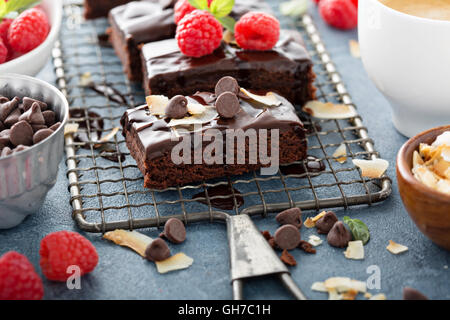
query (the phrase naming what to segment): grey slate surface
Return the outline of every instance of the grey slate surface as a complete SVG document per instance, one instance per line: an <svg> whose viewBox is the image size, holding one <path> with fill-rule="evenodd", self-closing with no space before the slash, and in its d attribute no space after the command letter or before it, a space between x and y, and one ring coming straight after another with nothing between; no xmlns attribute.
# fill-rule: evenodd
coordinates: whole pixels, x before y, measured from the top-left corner
<svg viewBox="0 0 450 320"><path fill-rule="evenodd" d="M314 299L327 299L326 294L311 291L310 286L315 281L321 281L333 276L346 276L363 281L368 278L367 266L378 265L381 272L381 290L371 290L372 294L385 293L388 299L401 299L402 287L407 286L417 288L432 299L450 299L450 253L436 246L417 230L402 205L395 181L395 162L396 152L407 139L396 132L390 121L390 111L387 102L369 80L360 60L349 55L348 40L357 38L357 31L343 32L328 28L318 16L315 8L310 8L311 12L333 59L368 128L382 157L390 161L389 176L394 179L393 194L386 202L369 207L363 206L346 210L335 210L340 218L347 215L364 220L371 232L371 241L365 246L366 258L362 261L347 260L340 249L333 248L324 242L318 249L317 255L308 255L298 250L292 252L299 265L291 269L292 276L308 297ZM99 235L85 234L97 248L100 258L99 264L93 273L82 278L82 290L68 290L64 283L56 283L44 280L46 299L232 299L229 272L228 249L225 225L204 223L188 225L188 239L184 244L176 246L170 245L173 252L183 251L196 260L190 269L163 275L158 274L154 265L146 261L131 251L102 240ZM60 164L59 178L56 185L50 192L42 208L17 228L0 232L0 255L10 250L16 250L28 256L37 268L39 263L39 242L48 233L64 229L79 231L71 218L71 208L69 203L68 182L65 175L66 167L64 161ZM277 280L269 278L251 280L246 283L244 292L247 299L291 299L290 295ZM390 239L408 246L409 251L396 257L384 249ZM273 218L253 220L260 229L275 232L277 225ZM51 82L55 82L50 62L38 77ZM306 239L315 231L302 228L302 238ZM143 231L154 238L160 233L157 229ZM313 215L316 212L306 212L304 216Z"/></svg>

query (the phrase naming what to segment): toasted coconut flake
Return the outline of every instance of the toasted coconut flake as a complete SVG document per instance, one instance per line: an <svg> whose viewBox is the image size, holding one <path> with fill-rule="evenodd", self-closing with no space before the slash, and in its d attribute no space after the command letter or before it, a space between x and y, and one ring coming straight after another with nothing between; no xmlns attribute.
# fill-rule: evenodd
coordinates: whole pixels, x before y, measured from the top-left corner
<svg viewBox="0 0 450 320"><path fill-rule="evenodd" d="M429 159L430 157L430 155L433 149L432 146L422 143L419 146L419 150L420 154L425 158L423 159Z"/></svg>
<svg viewBox="0 0 450 320"><path fill-rule="evenodd" d="M310 235L308 239L308 241L311 245L316 246L318 246L322 244L323 242L324 241L317 236L315 235Z"/></svg>
<svg viewBox="0 0 450 320"><path fill-rule="evenodd" d="M450 163L450 146L444 146L444 147L441 152L441 156L443 160L449 163Z"/></svg>
<svg viewBox="0 0 450 320"><path fill-rule="evenodd" d="M389 244L386 248L387 250L393 254L399 254L407 251L408 249L409 248L405 246L397 243L391 240L389 240Z"/></svg>
<svg viewBox="0 0 450 320"><path fill-rule="evenodd" d="M161 95L151 95L146 97L146 102L152 115L156 115L161 116L165 115L165 109L169 102L169 101L168 97Z"/></svg>
<svg viewBox="0 0 450 320"><path fill-rule="evenodd" d="M416 179L418 180L427 186L436 190L438 181L439 180L432 171L427 168L429 167L422 166L420 167L414 168L412 172Z"/></svg>
<svg viewBox="0 0 450 320"><path fill-rule="evenodd" d="M413 167L421 166L424 165L424 162L422 158L417 150L415 150L413 154Z"/></svg>
<svg viewBox="0 0 450 320"><path fill-rule="evenodd" d="M379 178L383 176L389 166L389 162L383 159L366 160L358 159L354 159L353 162L354 165L361 169L363 178L364 177L371 178Z"/></svg>
<svg viewBox="0 0 450 320"><path fill-rule="evenodd" d="M372 296L372 294L368 292L367 291L364 295L364 296L366 299L370 299Z"/></svg>
<svg viewBox="0 0 450 320"><path fill-rule="evenodd" d="M325 286L324 282L314 282L311 287L311 290L321 292L328 292L327 288Z"/></svg>
<svg viewBox="0 0 450 320"><path fill-rule="evenodd" d="M234 36L234 33L232 32L227 29L223 34L223 41L228 44L237 46L237 43Z"/></svg>
<svg viewBox="0 0 450 320"><path fill-rule="evenodd" d="M381 293L379 294L377 294L371 297L370 300L387 300L386 296L384 295L386 294Z"/></svg>
<svg viewBox="0 0 450 320"><path fill-rule="evenodd" d="M343 296L342 295L338 293L336 289L329 289L328 291L329 297L328 295L328 300L342 300Z"/></svg>
<svg viewBox="0 0 450 320"><path fill-rule="evenodd" d="M443 193L450 194L450 181L448 180L441 179L436 185L437 191L439 191Z"/></svg>
<svg viewBox="0 0 450 320"><path fill-rule="evenodd" d="M357 115L356 111L353 106L346 105L340 104L336 105L332 103L324 103L316 100L314 101L310 101L301 109L305 112L316 118L323 119L346 119L355 117Z"/></svg>
<svg viewBox="0 0 450 320"><path fill-rule="evenodd" d="M342 164L346 162L347 160L347 148L345 144L341 144L335 151L333 154L333 156L337 162L341 163Z"/></svg>
<svg viewBox="0 0 450 320"><path fill-rule="evenodd" d="M358 291L354 289L350 289L349 291L343 293L342 296L342 300L355 300L356 296L358 295Z"/></svg>
<svg viewBox="0 0 450 320"><path fill-rule="evenodd" d="M200 124L208 123L210 122L218 116L218 114L215 108L211 107L206 107L204 112L202 114L194 115L180 119L171 119L171 120L168 124L169 127L182 126L186 126Z"/></svg>
<svg viewBox="0 0 450 320"><path fill-rule="evenodd" d="M450 179L449 178L448 174L450 170L450 162L447 161L443 158L441 158L434 163L432 169L433 169L435 173L444 178Z"/></svg>
<svg viewBox="0 0 450 320"><path fill-rule="evenodd" d="M187 105L187 109L190 114L193 115L200 115L204 113L206 109L206 108L204 105L196 103L191 103Z"/></svg>
<svg viewBox="0 0 450 320"><path fill-rule="evenodd" d="M351 55L355 58L361 58L360 47L359 42L353 39L352 38L349 42L349 46Z"/></svg>
<svg viewBox="0 0 450 320"><path fill-rule="evenodd" d="M79 128L79 124L77 123L69 123L65 125L64 130L64 136L77 133L77 132Z"/></svg>
<svg viewBox="0 0 450 320"><path fill-rule="evenodd" d="M322 212L315 216L316 217L311 218L307 218L304 223L304 225L308 228L313 228L315 227L315 223L326 214L326 211L322 211Z"/></svg>
<svg viewBox="0 0 450 320"><path fill-rule="evenodd" d="M241 88L241 93L244 95L241 95L241 96L254 101L258 103L267 107L276 107L280 105L282 103L276 96L273 92L269 92L264 96L253 94L247 90L243 88Z"/></svg>
<svg viewBox="0 0 450 320"><path fill-rule="evenodd" d="M443 145L450 146L450 131L447 131L443 133L436 138L432 145L434 147L442 146Z"/></svg>
<svg viewBox="0 0 450 320"><path fill-rule="evenodd" d="M86 87L92 84L93 81L91 76L91 72L85 72L80 76L79 85L82 87Z"/></svg>
<svg viewBox="0 0 450 320"><path fill-rule="evenodd" d="M113 242L118 245L127 247L133 250L143 257L145 257L145 251L147 247L153 240L153 239L143 234L136 231L130 231L119 229L109 232L105 233L103 237L104 238Z"/></svg>
<svg viewBox="0 0 450 320"><path fill-rule="evenodd" d="M356 241L350 241L346 250L344 253L345 257L348 259L360 260L364 259L364 248L363 243L360 239Z"/></svg>
<svg viewBox="0 0 450 320"><path fill-rule="evenodd" d="M104 136L98 141L100 143L94 145L94 148L98 148L102 146L101 142L102 143L105 143L111 140L117 134L120 129L119 127L114 127L111 132Z"/></svg>
<svg viewBox="0 0 450 320"><path fill-rule="evenodd" d="M156 264L158 272L162 274L169 272L188 268L189 267L193 264L194 260L183 253L179 253L175 255L174 255L167 259L162 261L157 261Z"/></svg>
<svg viewBox="0 0 450 320"><path fill-rule="evenodd" d="M365 282L351 279L347 277L333 277L326 280L325 280L324 284L327 289L327 290L334 289L339 293L346 292L350 290L355 290L355 291L364 293L367 291Z"/></svg>

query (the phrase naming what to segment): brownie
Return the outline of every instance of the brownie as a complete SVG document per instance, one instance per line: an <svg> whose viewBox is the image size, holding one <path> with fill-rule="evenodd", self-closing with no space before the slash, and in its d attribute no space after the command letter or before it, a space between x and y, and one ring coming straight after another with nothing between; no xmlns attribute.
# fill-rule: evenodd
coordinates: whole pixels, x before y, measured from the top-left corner
<svg viewBox="0 0 450 320"><path fill-rule="evenodd" d="M189 95L197 91L213 91L216 82L224 76L233 76L242 87L258 91L275 91L293 103L302 105L308 101L315 99L315 94L313 64L299 32L292 30L281 30L280 38L276 46L270 51L250 51L241 49L233 45L223 42L220 47L211 54L200 58L193 58L183 55L180 51L174 38L145 44L141 49L141 55L143 70L143 85L147 94L173 96L178 94Z"/></svg>
<svg viewBox="0 0 450 320"><path fill-rule="evenodd" d="M249 157L250 138L245 141L245 164L210 164L202 158L202 163L194 164L176 164L172 161L171 154L172 150L184 135L190 135L193 142L194 129L188 126L182 131L175 127L178 136L174 135L174 129L167 124L170 119L150 114L149 109L146 105L126 111L121 120L127 146L144 176L144 186L148 188L159 189L230 175L239 175L266 166L261 163L259 157L256 163L250 164ZM196 132L205 135L208 129L218 129L224 136L222 141L226 141L227 129L242 130L254 129L258 134L260 129L279 129L279 164L285 164L304 159L307 153L307 143L302 122L296 114L294 106L287 99L275 94L280 104L276 106L263 108L260 104L248 99L239 98L240 109L233 118L224 118L218 115L211 121L203 124ZM198 92L193 95L186 97L188 101L205 105L213 106L217 97L212 93ZM191 159L193 159L195 151L200 149L202 153L210 142L205 142L198 148L192 146ZM237 160L239 143L234 143L234 155ZM269 130L267 148L270 156L271 136ZM223 163L226 163L226 151L224 146L223 155Z"/></svg>
<svg viewBox="0 0 450 320"><path fill-rule="evenodd" d="M135 81L142 81L142 70L141 61L139 55L139 45L160 40L174 38L176 30L176 25L174 19L174 9L165 1L153 1L136 1L117 7L110 11L109 16L109 20L111 27L110 32L110 40L118 56L122 62L124 70L130 80ZM265 1L255 0L238 0L235 5L231 14L233 18L238 19L244 14L250 11L258 11L272 13L270 6Z"/></svg>
<svg viewBox="0 0 450 320"><path fill-rule="evenodd" d="M107 16L110 10L118 6L126 4L135 0L84 0L84 9L85 7L84 16L87 19L93 19ZM148 2L159 3L163 8L173 7L177 0L143 0Z"/></svg>

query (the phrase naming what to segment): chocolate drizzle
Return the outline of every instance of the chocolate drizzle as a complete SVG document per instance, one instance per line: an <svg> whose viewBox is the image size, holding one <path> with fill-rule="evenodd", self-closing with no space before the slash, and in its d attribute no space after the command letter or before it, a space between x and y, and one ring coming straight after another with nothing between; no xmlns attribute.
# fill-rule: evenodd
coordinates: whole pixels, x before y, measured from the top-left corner
<svg viewBox="0 0 450 320"><path fill-rule="evenodd" d="M313 156L309 156L304 160L304 164L300 163L301 164L295 164L284 166L280 166L280 170L282 174L287 175L303 175L307 173L305 172L312 173L319 173L325 170L326 169L325 165L322 160L320 160L317 158Z"/></svg>
<svg viewBox="0 0 450 320"><path fill-rule="evenodd" d="M234 198L236 199L237 207L241 207L244 203L244 199L240 192L235 189L231 190L230 185L221 185L213 187L207 188L208 196L210 200L211 206L219 209L226 210L232 210L236 207L235 205ZM202 198L206 198L206 194L204 191L197 194L192 197L193 199ZM197 201L207 205L208 203L206 199L199 199ZM224 198L211 199L211 198L216 196L224 196ZM232 196L234 192L234 197Z"/></svg>

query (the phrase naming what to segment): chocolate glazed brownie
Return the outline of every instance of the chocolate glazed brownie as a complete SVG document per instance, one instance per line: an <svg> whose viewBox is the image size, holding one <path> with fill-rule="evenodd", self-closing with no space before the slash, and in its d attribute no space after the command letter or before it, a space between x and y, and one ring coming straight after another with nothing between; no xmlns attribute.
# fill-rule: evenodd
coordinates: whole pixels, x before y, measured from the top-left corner
<svg viewBox="0 0 450 320"><path fill-rule="evenodd" d="M183 55L180 51L174 38L145 44L141 49L141 55L143 70L143 80L144 88L147 94L173 96L177 94L189 95L197 91L213 91L216 82L224 76L232 76L239 82L241 86L256 91L275 91L293 103L302 105L311 100L315 100L315 94L313 64L305 47L300 32L292 30L282 30L278 44L270 51L252 51L244 50L223 42L221 46L210 55L199 58L193 58Z"/></svg>
<svg viewBox="0 0 450 320"><path fill-rule="evenodd" d="M174 11L171 5L168 5L167 1L154 1L134 1L122 6L117 7L110 11L109 16L109 21L111 26L110 33L110 40L124 67L124 71L130 80L135 81L142 81L142 71L141 60L139 54L139 45L160 40L167 39L175 37L176 25L174 19ZM256 11L272 13L271 9L265 1L253 0L237 0L230 15L237 20L243 15L250 11Z"/></svg>
<svg viewBox="0 0 450 320"><path fill-rule="evenodd" d="M171 156L171 151L181 140L184 135L194 135L193 128L183 127L185 131L179 131L177 127L169 126L171 118L152 115L149 108L145 105L137 108L128 110L121 119L127 146L144 176L144 186L148 188L161 189L173 186L229 175L236 175L258 169L267 165L261 163L259 156L257 163L250 164L249 157L249 147L256 147L247 138L245 142L245 164L226 164L226 150L223 151L224 159L222 164L210 164L202 158L202 163L195 164L193 160L194 154L199 149L203 152L207 146L203 143L192 152L191 164L175 164ZM271 129L278 129L279 135L279 164L285 164L304 159L307 152L307 143L302 122L297 116L293 105L281 96L274 94L280 105L263 108L258 102L242 98L241 94L235 95L229 92L223 93L217 98L215 94L200 92L186 98L188 103L195 103L210 107L216 105L217 115L210 121L203 123L202 127L195 134L207 135L207 129L217 129L224 135L228 129L240 129L244 130L253 129L258 132L262 129L268 129L267 151L271 153ZM238 104L238 109L234 111L234 116L230 118L231 114L224 112L224 108L219 106L219 99L224 100L224 107L230 112L228 106L235 98ZM168 104L186 99L182 96L175 96ZM238 157L238 143L234 143L234 160ZM258 147L261 143L260 138L258 138ZM176 136L173 131L178 131Z"/></svg>
<svg viewBox="0 0 450 320"><path fill-rule="evenodd" d="M107 16L110 10L118 6L119 6L130 2L134 0L84 0L84 9L85 7L84 16L87 19L93 19ZM164 8L173 7L176 1L177 0L143 0L149 2L158 3Z"/></svg>

